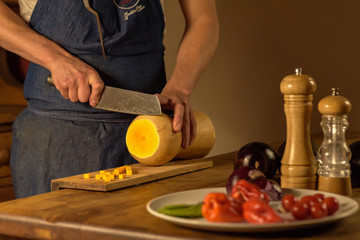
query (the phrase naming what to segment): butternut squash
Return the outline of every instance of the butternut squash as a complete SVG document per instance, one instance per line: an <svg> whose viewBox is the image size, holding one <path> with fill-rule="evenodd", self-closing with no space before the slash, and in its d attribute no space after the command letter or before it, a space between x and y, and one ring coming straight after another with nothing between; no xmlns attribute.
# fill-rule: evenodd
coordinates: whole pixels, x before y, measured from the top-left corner
<svg viewBox="0 0 360 240"><path fill-rule="evenodd" d="M195 118L197 123L197 136L191 145L185 149L181 148L175 157L179 159L185 159L202 158L206 156L212 149L215 143L215 129L211 120L207 115L199 111L194 111Z"/></svg>
<svg viewBox="0 0 360 240"><path fill-rule="evenodd" d="M139 162L146 165L155 166L164 164L175 158L187 159L196 158L201 158L205 156L210 152L214 145L215 139L215 129L209 117L203 113L196 111L194 113L197 123L197 136L192 145L185 149L181 149L182 133L175 133L172 128L172 118L165 114L154 116L144 115L140 115L134 119L127 130L126 139L126 145L131 155Z"/></svg>

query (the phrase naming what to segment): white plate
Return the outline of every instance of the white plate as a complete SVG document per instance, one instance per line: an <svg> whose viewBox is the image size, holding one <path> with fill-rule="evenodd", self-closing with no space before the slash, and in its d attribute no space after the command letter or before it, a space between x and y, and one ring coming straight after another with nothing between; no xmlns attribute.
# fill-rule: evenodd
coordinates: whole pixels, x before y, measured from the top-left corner
<svg viewBox="0 0 360 240"><path fill-rule="evenodd" d="M291 193L297 196L308 195L312 195L316 193L322 193L326 196L334 196L339 200L340 206L339 210L334 215L325 217L320 219L310 219L294 221L291 221L292 218L291 213L287 213L279 214L288 221L279 223L259 224L250 224L245 222L239 223L218 223L210 222L203 218L191 219L169 216L157 212L158 209L168 205L179 204L195 204L201 202L208 193L213 192L226 192L225 188L207 188L203 189L192 190L168 194L154 199L148 202L146 207L149 213L154 216L177 225L197 229L228 232L252 232L288 230L302 228L330 223L347 217L358 211L359 206L357 202L351 198L336 194L322 192L313 190L297 189L283 189L284 194ZM271 205L275 208L281 204L281 202L272 202Z"/></svg>

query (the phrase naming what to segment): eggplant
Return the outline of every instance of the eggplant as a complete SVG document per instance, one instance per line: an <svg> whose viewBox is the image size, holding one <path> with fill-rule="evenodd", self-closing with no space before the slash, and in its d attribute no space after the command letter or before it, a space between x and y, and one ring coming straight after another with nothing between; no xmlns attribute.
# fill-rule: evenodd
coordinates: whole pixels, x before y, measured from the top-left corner
<svg viewBox="0 0 360 240"><path fill-rule="evenodd" d="M268 144L260 142L251 142L241 147L239 151L236 153L234 163L234 171L240 167L248 166L256 168L260 170L268 179L272 179L275 175L277 171L279 161L276 153Z"/></svg>
<svg viewBox="0 0 360 240"><path fill-rule="evenodd" d="M360 186L360 141L358 141L351 143L349 146L352 155L350 161L351 178L353 186L353 187L357 187Z"/></svg>

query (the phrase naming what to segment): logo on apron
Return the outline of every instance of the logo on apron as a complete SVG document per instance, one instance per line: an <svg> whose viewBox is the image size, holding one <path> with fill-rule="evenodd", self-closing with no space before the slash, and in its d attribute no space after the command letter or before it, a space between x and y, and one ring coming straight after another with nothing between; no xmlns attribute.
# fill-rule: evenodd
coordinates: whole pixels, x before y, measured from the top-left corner
<svg viewBox="0 0 360 240"><path fill-rule="evenodd" d="M134 7L138 4L140 0L113 0L114 4L119 8L124 10L128 10Z"/></svg>
<svg viewBox="0 0 360 240"><path fill-rule="evenodd" d="M124 14L124 20L128 20L130 15L132 15L138 12L140 12L146 7L143 5L138 5L138 4L140 0L113 0L114 4L119 8L123 10L127 10Z"/></svg>

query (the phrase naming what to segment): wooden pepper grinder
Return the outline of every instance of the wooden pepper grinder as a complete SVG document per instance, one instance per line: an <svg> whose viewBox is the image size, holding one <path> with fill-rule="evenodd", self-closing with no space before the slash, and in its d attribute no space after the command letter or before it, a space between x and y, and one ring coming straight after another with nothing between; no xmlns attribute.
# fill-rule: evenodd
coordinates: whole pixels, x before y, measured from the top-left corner
<svg viewBox="0 0 360 240"><path fill-rule="evenodd" d="M318 151L318 173L319 177L318 182L318 190L346 195L351 195L352 191L350 173L350 166L349 162L351 158L351 152L346 142L345 136L345 132L348 126L347 114L351 111L351 104L349 100L339 95L338 88L332 88L332 95L326 97L321 100L318 105L318 109L322 116L321 126L323 130L324 136L323 142Z"/></svg>
<svg viewBox="0 0 360 240"><path fill-rule="evenodd" d="M284 109L286 117L287 131L286 145L283 156L281 160L281 188L295 188L316 189L316 160L312 150L310 134L310 123L313 104L312 105L313 94L316 90L316 82L312 77L302 74L301 68L295 69L295 74L284 77L280 85L280 89L284 96Z"/></svg>

